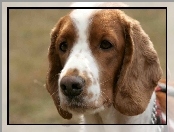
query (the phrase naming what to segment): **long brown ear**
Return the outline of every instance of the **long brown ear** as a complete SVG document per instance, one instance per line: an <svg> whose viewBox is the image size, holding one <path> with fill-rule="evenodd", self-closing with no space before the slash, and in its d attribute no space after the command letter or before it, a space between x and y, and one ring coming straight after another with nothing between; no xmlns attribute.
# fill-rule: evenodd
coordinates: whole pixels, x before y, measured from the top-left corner
<svg viewBox="0 0 174 132"><path fill-rule="evenodd" d="M140 25L138 21L131 19L126 16L120 20L124 25L125 42L126 46L124 58L122 67L120 73L119 78L116 85L115 94L115 98L114 107L123 114L125 115L132 116L140 114L145 110L150 100L152 94L157 83L161 77L162 73L162 72L157 54L153 47L153 45L148 36L143 30Z"/></svg>
<svg viewBox="0 0 174 132"><path fill-rule="evenodd" d="M57 53L56 52L55 43L57 36L58 32L55 31L59 29L56 29L56 28L52 31L51 38L51 44L49 48L48 54L49 64L49 68L47 78L46 86L48 91L52 97L59 113L64 119L70 119L72 118L72 114L68 112L63 110L60 105L60 103L58 91L59 91L58 88L58 80L59 74L62 69L62 66L61 66L59 57Z"/></svg>

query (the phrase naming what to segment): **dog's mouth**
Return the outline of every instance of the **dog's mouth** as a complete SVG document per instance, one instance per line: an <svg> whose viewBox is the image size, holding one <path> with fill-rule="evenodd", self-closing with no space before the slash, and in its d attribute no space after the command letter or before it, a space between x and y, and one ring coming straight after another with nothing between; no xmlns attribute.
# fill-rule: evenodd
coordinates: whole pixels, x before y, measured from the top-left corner
<svg viewBox="0 0 174 132"><path fill-rule="evenodd" d="M84 96L80 95L82 96L74 97L68 97L60 102L62 103L60 104L63 109L69 111L71 113L76 113L81 114L90 113L90 114L101 111L106 107L108 106L107 102L105 102L101 100L95 100L90 102L86 101L85 102Z"/></svg>
<svg viewBox="0 0 174 132"><path fill-rule="evenodd" d="M91 107L86 103L85 103L83 98L79 97L72 97L71 96L67 97L65 100L64 99L61 103L62 108L70 111L76 112L83 113L88 109L93 108Z"/></svg>

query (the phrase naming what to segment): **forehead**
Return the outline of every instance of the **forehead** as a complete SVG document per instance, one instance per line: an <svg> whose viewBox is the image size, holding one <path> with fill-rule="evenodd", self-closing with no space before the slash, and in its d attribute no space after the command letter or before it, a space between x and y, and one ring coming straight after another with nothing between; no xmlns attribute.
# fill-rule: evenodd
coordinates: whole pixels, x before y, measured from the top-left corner
<svg viewBox="0 0 174 132"><path fill-rule="evenodd" d="M98 24L104 25L105 28L107 25L108 24L116 24L114 23L118 22L118 17L120 13L119 10L109 9L104 9L106 10L102 9L75 9L77 10L73 10L70 14L70 17L75 24L75 26L81 26L82 29L84 29L90 25L92 24L96 24L100 25Z"/></svg>
<svg viewBox="0 0 174 132"><path fill-rule="evenodd" d="M99 9L75 9L77 10L73 10L70 14L70 16L74 23L79 24L83 24L84 25L90 22L91 20L92 15L101 10Z"/></svg>
<svg viewBox="0 0 174 132"><path fill-rule="evenodd" d="M114 9L78 9L74 10L64 18L61 22L61 25L59 22L60 27L61 27L59 31L61 31L59 35L64 36L62 37L66 36L66 38L68 38L73 35L74 35L76 41L79 40L88 41L91 37L93 38L107 34L115 34L116 32L118 38L122 36L118 36L121 35L122 35L123 32L121 23L121 19L120 17L122 12L118 10Z"/></svg>
<svg viewBox="0 0 174 132"><path fill-rule="evenodd" d="M72 21L73 22L79 38L79 40L94 41L100 40L101 37L108 36L116 38L119 38L117 42L119 41L122 42L123 40L124 33L123 29L124 29L122 22L121 17L123 15L122 11L115 9L79 9L75 10L70 13L70 17Z"/></svg>
<svg viewBox="0 0 174 132"><path fill-rule="evenodd" d="M77 10L73 10L70 14L70 17L72 20L77 31L79 35L78 34L79 40L83 40L85 41L87 39L86 36L88 29L89 26L91 22L91 18L93 14L97 11L98 11L100 10L90 9L75 9Z"/></svg>

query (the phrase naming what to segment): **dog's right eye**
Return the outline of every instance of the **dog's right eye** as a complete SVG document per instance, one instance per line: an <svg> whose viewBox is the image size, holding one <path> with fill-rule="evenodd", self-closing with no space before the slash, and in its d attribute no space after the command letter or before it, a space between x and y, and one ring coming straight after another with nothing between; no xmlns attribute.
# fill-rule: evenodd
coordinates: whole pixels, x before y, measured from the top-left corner
<svg viewBox="0 0 174 132"><path fill-rule="evenodd" d="M105 40L103 40L100 45L100 48L104 50L112 48L113 46L109 41Z"/></svg>
<svg viewBox="0 0 174 132"><path fill-rule="evenodd" d="M68 45L66 41L64 41L60 43L59 49L64 52L66 52L68 48Z"/></svg>

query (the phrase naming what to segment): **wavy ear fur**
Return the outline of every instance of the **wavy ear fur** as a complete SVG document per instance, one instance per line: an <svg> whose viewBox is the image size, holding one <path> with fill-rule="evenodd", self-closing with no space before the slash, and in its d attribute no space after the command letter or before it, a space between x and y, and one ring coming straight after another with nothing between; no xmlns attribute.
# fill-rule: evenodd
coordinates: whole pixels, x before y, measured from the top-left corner
<svg viewBox="0 0 174 132"><path fill-rule="evenodd" d="M157 54L154 48L153 49L153 45L148 36L143 30L138 21L132 19L125 15L122 15L120 21L124 28L125 40L126 47L125 52L123 63L120 73L120 75L116 85L115 92L115 100L114 104L115 108L123 114L125 115L132 116L140 114L145 110L149 102L154 89L162 75L162 72Z"/></svg>
<svg viewBox="0 0 174 132"><path fill-rule="evenodd" d="M62 67L60 61L59 56L56 52L55 46L55 42L58 34L58 29L56 28L54 28L51 34L51 44L48 51L49 67L47 78L46 86L48 91L52 97L59 113L64 119L70 119L72 118L72 114L66 111L61 108L60 103L58 91L58 80L59 74L62 69Z"/></svg>

